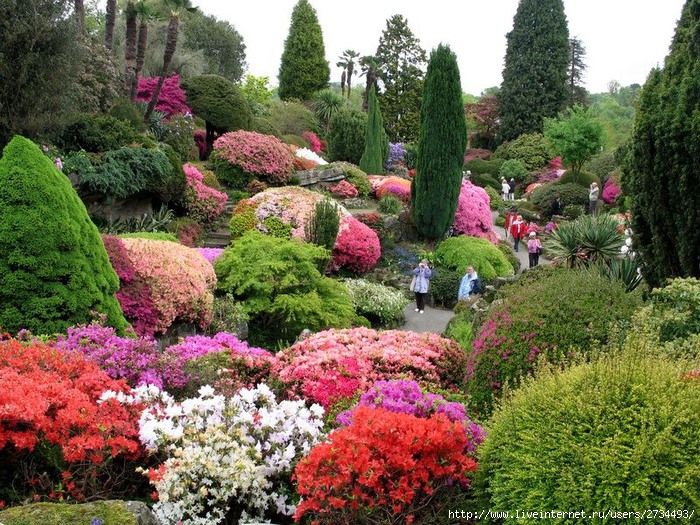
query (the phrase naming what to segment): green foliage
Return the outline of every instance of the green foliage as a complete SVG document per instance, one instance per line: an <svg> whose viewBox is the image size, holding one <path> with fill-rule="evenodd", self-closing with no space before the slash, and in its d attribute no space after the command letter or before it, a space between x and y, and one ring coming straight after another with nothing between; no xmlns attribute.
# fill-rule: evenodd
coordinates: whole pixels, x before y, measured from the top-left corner
<svg viewBox="0 0 700 525"><path fill-rule="evenodd" d="M97 515L110 525L137 525L138 517L126 508L125 502L114 500L112 501L95 501L81 504L52 502L42 503L33 503L0 510L0 522L6 525L41 525L49 523L53 525L64 525L89 524Z"/></svg>
<svg viewBox="0 0 700 525"><path fill-rule="evenodd" d="M585 214L586 208L584 205L565 205L562 212L564 217L570 220L574 220L580 217Z"/></svg>
<svg viewBox="0 0 700 525"><path fill-rule="evenodd" d="M402 291L380 284L370 282L363 279L346 279L345 282L357 314L362 316L369 320L374 328L382 327L387 328L397 327L403 319L405 307L410 303Z"/></svg>
<svg viewBox="0 0 700 525"><path fill-rule="evenodd" d="M480 278L485 282L491 281L498 276L507 276L513 274L513 268L501 251L490 242L484 239L464 235L449 238L440 243L435 251L441 265L456 271L461 275L465 274L468 266L473 266Z"/></svg>
<svg viewBox="0 0 700 525"><path fill-rule="evenodd" d="M119 234L119 238L141 238L146 239L168 241L172 242L179 243L177 236L172 233L164 232L158 232L138 231L140 232L125 233Z"/></svg>
<svg viewBox="0 0 700 525"><path fill-rule="evenodd" d="M506 35L507 47L501 87L498 95L500 118L499 142L510 141L525 133L542 132L543 118L556 116L564 107L567 100L567 87L569 56L569 34L562 0L521 0L514 18L512 30Z"/></svg>
<svg viewBox="0 0 700 525"><path fill-rule="evenodd" d="M463 309L450 319L444 333L444 336L455 341L467 352L471 350L474 334L473 314L467 309Z"/></svg>
<svg viewBox="0 0 700 525"><path fill-rule="evenodd" d="M562 176L555 181L556 184L560 184L562 185L572 183L577 184L588 190L592 182L596 182L602 189L602 185L599 177L592 173L584 171L579 172L577 177L572 170L567 170Z"/></svg>
<svg viewBox="0 0 700 525"><path fill-rule="evenodd" d="M523 181L528 174L528 171L522 162L516 159L511 159L505 161L500 167L498 175L501 177L506 178L508 181L512 178L518 181Z"/></svg>
<svg viewBox="0 0 700 525"><path fill-rule="evenodd" d="M527 171L534 171L541 170L553 156L550 151L549 147L544 136L540 133L529 133L520 136L513 140L504 143L499 146L494 153L493 157L505 160L519 160L525 167Z"/></svg>
<svg viewBox="0 0 700 525"><path fill-rule="evenodd" d="M603 130L601 125L582 105L576 105L556 119L546 118L544 122L544 134L556 154L561 156L564 164L571 167L575 179L584 164L601 150L603 143Z"/></svg>
<svg viewBox="0 0 700 525"><path fill-rule="evenodd" d="M93 311L104 313L110 326L122 332L127 325L118 302L113 295L118 290L119 280L111 265L98 231L87 215L87 211L65 176L59 172L35 144L17 135L6 147L0 160L0 254L0 327L13 333L26 328L36 335L63 332L67 326L90 322Z"/></svg>
<svg viewBox="0 0 700 525"><path fill-rule="evenodd" d="M643 258L645 279L653 286L658 286L671 277L700 277L700 230L696 226L700 221L700 208L697 201L697 190L700 185L700 134L698 130L698 110L700 106L700 49L696 44L696 35L700 26L700 13L694 0L686 3L676 29L676 33L663 69L656 69L651 72L639 98L632 142L632 161L623 180L623 192L632 198L632 225L635 235L635 247Z"/></svg>
<svg viewBox="0 0 700 525"><path fill-rule="evenodd" d="M189 161L187 160L198 158L197 148L194 142L194 136L195 126L192 118L177 114L172 116L164 123L162 136L160 142L170 145L176 153L181 163Z"/></svg>
<svg viewBox="0 0 700 525"><path fill-rule="evenodd" d="M617 168L618 170L618 164L614 154L605 152L597 155L590 159L586 165L586 170L591 173L595 174L602 181L606 181Z"/></svg>
<svg viewBox="0 0 700 525"><path fill-rule="evenodd" d="M241 129L249 130L252 120L252 114L239 88L230 80L216 74L208 74L181 79L181 85L187 96L187 102L195 115L205 120L207 124L207 130L212 129L220 134Z"/></svg>
<svg viewBox="0 0 700 525"><path fill-rule="evenodd" d="M266 218L262 221L262 225L265 229L267 234L276 237L284 239L290 239L291 235L292 225L284 222L279 217L271 216Z"/></svg>
<svg viewBox="0 0 700 525"><path fill-rule="evenodd" d="M327 133L330 121L335 114L342 109L345 104L345 100L341 94L331 89L324 89L314 94L312 106L315 114L319 120L323 125L324 131Z"/></svg>
<svg viewBox="0 0 700 525"><path fill-rule="evenodd" d="M141 107L127 98L121 98L114 101L109 111L109 115L113 117L126 122L137 132L144 132L146 128L143 117L143 112Z"/></svg>
<svg viewBox="0 0 700 525"><path fill-rule="evenodd" d="M92 218L101 233L112 234L118 234L134 232L138 233L149 232L167 232L170 224L175 218L174 212L163 204L157 212L150 214L146 213L139 217L134 217L127 219L116 218L111 221L103 218L96 217Z"/></svg>
<svg viewBox="0 0 700 525"><path fill-rule="evenodd" d="M253 116L249 130L262 134L275 136L276 137L281 137L281 133L278 128L273 125L267 117Z"/></svg>
<svg viewBox="0 0 700 525"><path fill-rule="evenodd" d="M467 133L459 72L456 55L448 47L441 44L431 53L425 82L422 109L416 173L411 188L414 224L419 232L428 239L436 240L442 238L452 225L461 189L462 169L467 141Z"/></svg>
<svg viewBox="0 0 700 525"><path fill-rule="evenodd" d="M379 199L378 208L381 213L395 215L400 213L403 209L403 204L397 196L389 194L386 194Z"/></svg>
<svg viewBox="0 0 700 525"><path fill-rule="evenodd" d="M242 340L247 334L247 325L248 317L241 303L235 300L232 294L228 293L214 298L212 322L208 328L208 332L213 335L220 332L224 332L236 334Z"/></svg>
<svg viewBox="0 0 700 525"><path fill-rule="evenodd" d="M690 509L700 498L700 474L697 468L697 458L700 451L700 421L696 416L700 406L700 390L696 381L681 381L678 364L668 359L647 354L648 349L639 343L618 354L604 357L589 364L582 363L562 371L553 366L541 371L536 379L526 381L492 417L487 437L480 449L479 466L474 485L481 506L495 512L516 509Z"/></svg>
<svg viewBox="0 0 700 525"><path fill-rule="evenodd" d="M115 150L137 139L138 134L129 122L107 115L89 114L82 114L73 122L68 125L57 135L55 142L58 147L66 151L75 151L84 150L88 152L97 153L105 151Z"/></svg>
<svg viewBox="0 0 700 525"><path fill-rule="evenodd" d="M700 334L700 280L693 278L677 278L670 281L665 287L652 290L651 321L658 331L660 342L668 342L685 338L694 335Z"/></svg>
<svg viewBox="0 0 700 525"><path fill-rule="evenodd" d="M430 281L430 293L435 305L451 308L456 304L459 287L462 275L454 271L447 268L438 268L433 270L433 275Z"/></svg>
<svg viewBox="0 0 700 525"><path fill-rule="evenodd" d="M325 56L325 51L322 30L319 24L316 12L307 0L299 0L293 9L289 32L285 42L279 70L279 83L278 94L282 100L297 99L303 101L310 100L315 92L327 88L330 76L330 68Z"/></svg>
<svg viewBox="0 0 700 525"><path fill-rule="evenodd" d="M512 243L508 240L501 240L498 245L498 248L512 267L515 275L520 268L521 264L520 259L516 255L512 248Z"/></svg>
<svg viewBox="0 0 700 525"><path fill-rule="evenodd" d="M240 167L231 163L224 159L216 155L212 155L209 160L213 170L218 179L230 189L235 190L243 190L246 186L253 178L251 174L245 171Z"/></svg>
<svg viewBox="0 0 700 525"><path fill-rule="evenodd" d="M346 161L355 164L359 164L361 158L365 147L365 131L367 124L367 115L360 110L353 108L347 107L339 111L331 118L329 131L327 139L329 156L332 161Z"/></svg>
<svg viewBox="0 0 700 525"><path fill-rule="evenodd" d="M490 199L490 210L499 210L499 203L502 202L502 198L498 191L490 186L484 188ZM503 226L503 224L500 225Z"/></svg>
<svg viewBox="0 0 700 525"><path fill-rule="evenodd" d="M638 83L627 87L621 88L615 92L597 94L589 96L590 104L589 111L602 125L604 132L605 144L604 148L606 152L613 151L629 141L634 126L635 112L635 106L637 99L637 94L640 87Z"/></svg>
<svg viewBox="0 0 700 525"><path fill-rule="evenodd" d="M301 148L309 148L309 143L302 137L298 135L286 134L281 137L281 140L287 144L294 145Z"/></svg>
<svg viewBox="0 0 700 525"><path fill-rule="evenodd" d="M341 328L349 327L355 316L351 300L344 285L320 274L330 259L328 250L295 239L291 240L277 238L254 231L249 231L224 252L215 262L219 291L232 294L234 298L242 303L244 311L250 318L250 330L249 341L253 344L274 348L279 340L289 345L304 328L314 332L333 327Z"/></svg>
<svg viewBox="0 0 700 525"><path fill-rule="evenodd" d="M384 128L383 120L377 100L376 89L373 85L369 92L368 120L365 135L365 148L362 156L360 160L360 167L365 173L379 174L383 173L383 167L385 162L388 157L388 138Z"/></svg>
<svg viewBox="0 0 700 525"><path fill-rule="evenodd" d="M350 175L346 175L346 180L355 187L358 191L359 197L364 198L368 197L371 192L371 184L368 177L366 173L356 168Z"/></svg>
<svg viewBox="0 0 700 525"><path fill-rule="evenodd" d="M465 163L464 169L471 171L471 179L473 183L484 187L492 182L497 185L497 188L500 189L500 185L497 178L504 160L496 158L489 160L475 158ZM479 176L484 176L488 174L491 178L486 183L482 184L479 183Z"/></svg>
<svg viewBox="0 0 700 525"><path fill-rule="evenodd" d="M243 82L240 86L240 91L248 103L254 115L258 115L264 112L264 106L273 99L273 91L268 87L269 81L269 77L265 76L257 77L250 74L246 74Z"/></svg>
<svg viewBox="0 0 700 525"><path fill-rule="evenodd" d="M540 212L543 217L547 218L551 218L551 206L557 195L560 196L562 204L565 206L574 204L584 206L588 204L588 189L579 184L569 182L561 183L556 182L542 185L534 189L531 193L530 200Z"/></svg>
<svg viewBox="0 0 700 525"><path fill-rule="evenodd" d="M585 215L573 221L563 221L555 231L545 240L544 245L550 258L554 261L561 261L571 268L585 266L598 263L605 264L620 257L620 249L624 242L624 235L618 229L618 222L608 214L602 214L597 216Z"/></svg>
<svg viewBox="0 0 700 525"><path fill-rule="evenodd" d="M316 204L314 214L309 222L306 226L306 237L308 241L329 250L332 250L337 238L340 223L337 206L331 200L325 199Z"/></svg>
<svg viewBox="0 0 700 525"><path fill-rule="evenodd" d="M268 105L266 118L275 129L279 130L279 134L284 135L288 134L301 135L305 131L319 131L319 121L314 112L299 102L293 101L272 100Z"/></svg>
<svg viewBox="0 0 700 525"><path fill-rule="evenodd" d="M375 56L378 66L377 75L384 85L384 90L379 99L387 132L390 142L411 142L417 139L419 133L424 72L422 68L426 62L426 55L418 40L408 26L407 21L403 16L397 14L388 19L386 27L382 33Z"/></svg>

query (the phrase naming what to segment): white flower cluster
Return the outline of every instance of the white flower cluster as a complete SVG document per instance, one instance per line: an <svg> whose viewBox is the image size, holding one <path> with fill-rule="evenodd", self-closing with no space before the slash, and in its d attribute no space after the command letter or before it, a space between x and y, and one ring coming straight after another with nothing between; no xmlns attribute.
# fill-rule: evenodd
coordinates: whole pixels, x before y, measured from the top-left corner
<svg viewBox="0 0 700 525"><path fill-rule="evenodd" d="M243 389L232 398L216 395L210 386L201 387L198 397L176 403L172 397L152 386L136 389L136 398L147 405L140 419L140 440L150 450L168 455L162 479L154 483L159 493L159 500L154 507L155 514L165 523L175 523L186 518L188 523L213 525L221 522L231 505L245 508L247 518L258 521L266 509L271 508L278 513L293 515L295 508L273 482L289 478L296 463L317 443L323 439L323 409L319 404L307 409L303 401L278 401L267 385L261 384L253 389Z"/></svg>
<svg viewBox="0 0 700 525"><path fill-rule="evenodd" d="M636 256L636 252L633 251L632 246L633 243L632 238L633 232L629 227L624 230L625 239L624 243L621 247L620 250L623 256L632 259Z"/></svg>
<svg viewBox="0 0 700 525"><path fill-rule="evenodd" d="M321 157L316 153L307 148L298 148L295 153L296 156L302 158L316 162L320 165L325 165L329 163Z"/></svg>
<svg viewBox="0 0 700 525"><path fill-rule="evenodd" d="M345 282L357 313L361 315L367 315L378 318L382 324L387 324L394 323L398 321L402 318L404 310L409 301L401 291L384 285L370 282L364 279L346 279Z"/></svg>

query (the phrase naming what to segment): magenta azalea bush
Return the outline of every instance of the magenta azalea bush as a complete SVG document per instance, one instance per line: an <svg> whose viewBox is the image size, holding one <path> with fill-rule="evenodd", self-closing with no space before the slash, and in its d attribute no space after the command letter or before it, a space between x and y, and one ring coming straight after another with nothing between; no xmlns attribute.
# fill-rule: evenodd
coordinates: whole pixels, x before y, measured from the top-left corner
<svg viewBox="0 0 700 525"><path fill-rule="evenodd" d="M199 253L203 255L206 260L213 265L214 261L223 253L224 248L206 248L198 247L194 249L196 249Z"/></svg>
<svg viewBox="0 0 700 525"><path fill-rule="evenodd" d="M486 239L495 244L499 242L499 236L493 231L493 223L490 205L490 198L484 189L473 184L468 180L463 181L453 224L454 234L463 234Z"/></svg>
<svg viewBox="0 0 700 525"><path fill-rule="evenodd" d="M178 114L186 115L192 113L191 109L187 105L187 100L186 95L180 84L180 76L176 74L165 79L164 83L158 97L157 103L155 107L156 110L163 113L168 117ZM137 92L135 100L146 103L150 102L152 95L159 80L159 77L139 77Z"/></svg>
<svg viewBox="0 0 700 525"><path fill-rule="evenodd" d="M226 133L214 141L213 155L240 169L244 172L269 183L282 184L288 181L293 171L293 154L288 146L276 137L249 131L240 130Z"/></svg>
<svg viewBox="0 0 700 525"><path fill-rule="evenodd" d="M621 188L617 185L616 181L610 178L606 182L602 194L602 198L605 203L609 205L612 205L621 193Z"/></svg>
<svg viewBox="0 0 700 525"><path fill-rule="evenodd" d="M457 343L433 333L420 333L396 330L378 331L366 328L322 331L278 353L276 372L293 396L304 398L328 407L342 400L352 398L356 393L366 391L375 381L405 378L446 389L457 389L462 385L466 368L467 356Z"/></svg>
<svg viewBox="0 0 700 525"><path fill-rule="evenodd" d="M228 201L228 194L220 192L208 186L203 183L203 175L196 167L188 163L183 166L187 184L184 197L184 205L188 216L194 219L201 224L210 224L216 220L223 212L225 203Z"/></svg>
<svg viewBox="0 0 700 525"><path fill-rule="evenodd" d="M352 184L344 180L342 180L335 185L330 187L329 191L335 196L343 198L353 198L358 197L359 193L356 187Z"/></svg>
<svg viewBox="0 0 700 525"><path fill-rule="evenodd" d="M321 141L318 136L314 132L310 131L304 131L301 136L309 143L309 149L315 153L319 153L322 149L322 145Z"/></svg>
<svg viewBox="0 0 700 525"><path fill-rule="evenodd" d="M351 215L341 217L338 234L333 251L333 256L330 266L331 271L337 271L341 269L346 269L359 275L369 272L377 263L381 256L381 249L378 234L374 230Z"/></svg>

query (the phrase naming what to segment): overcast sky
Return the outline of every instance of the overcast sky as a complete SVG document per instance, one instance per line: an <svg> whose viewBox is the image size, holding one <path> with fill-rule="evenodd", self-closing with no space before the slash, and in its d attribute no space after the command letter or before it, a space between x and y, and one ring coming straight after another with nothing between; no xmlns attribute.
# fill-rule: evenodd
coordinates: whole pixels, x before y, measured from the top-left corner
<svg viewBox="0 0 700 525"><path fill-rule="evenodd" d="M427 54L441 42L449 45L458 57L463 90L478 96L485 88L500 85L506 44L505 34L511 30L519 0L309 0L316 11L323 33L326 54L331 66L331 81L339 83L341 70L334 65L344 50L351 49L363 55L374 54L387 19L396 14L403 15ZM570 36L579 38L587 49L585 86L591 94L606 91L609 82L616 79L623 87L635 83L644 84L651 67L663 64L685 0L564 0ZM230 22L242 36L246 47L248 73L258 76L269 76L271 85L277 85L277 78L284 42L288 34L292 10L298 0L191 0L204 12Z"/></svg>

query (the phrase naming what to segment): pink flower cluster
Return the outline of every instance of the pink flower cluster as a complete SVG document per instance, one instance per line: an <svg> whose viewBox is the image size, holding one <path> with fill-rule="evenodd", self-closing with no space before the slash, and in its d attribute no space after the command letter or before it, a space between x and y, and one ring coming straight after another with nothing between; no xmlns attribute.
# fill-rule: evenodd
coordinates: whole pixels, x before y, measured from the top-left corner
<svg viewBox="0 0 700 525"><path fill-rule="evenodd" d="M164 83L161 89L155 109L163 113L168 117L178 114L186 115L192 113L192 109L187 106L187 100L185 92L181 88L179 75L175 74L165 79ZM150 103L152 95L159 80L159 77L139 77L137 93L135 101Z"/></svg>
<svg viewBox="0 0 700 525"><path fill-rule="evenodd" d="M136 238L126 238L122 240L134 268L136 283L144 283L150 288L153 307L157 317L150 335L154 332L164 333L175 320L197 323L203 329L212 321L213 291L216 284L216 277L212 265L197 251L174 242Z"/></svg>
<svg viewBox="0 0 700 525"><path fill-rule="evenodd" d="M213 265L215 260L223 253L223 248L205 248L199 247L195 248L199 253L203 255L206 260Z"/></svg>
<svg viewBox="0 0 700 525"><path fill-rule="evenodd" d="M394 195L406 203L410 201L411 181L395 176L385 176L378 186L375 192L377 198L379 199L384 196L389 194Z"/></svg>
<svg viewBox="0 0 700 525"><path fill-rule="evenodd" d="M490 206L490 198L484 189L473 184L468 180L463 180L454 220L453 226L455 233L467 235L486 239L497 245L500 239L493 229L493 221Z"/></svg>
<svg viewBox="0 0 700 525"><path fill-rule="evenodd" d="M191 164L187 163L183 167L186 178L187 186L184 197L184 204L188 215L203 224L210 224L220 216L228 199L228 195L208 186L203 183L203 176L199 170Z"/></svg>
<svg viewBox="0 0 700 525"><path fill-rule="evenodd" d="M293 154L288 146L274 136L240 130L226 133L214 141L214 155L267 182L281 184L287 182L291 176L293 169Z"/></svg>
<svg viewBox="0 0 700 525"><path fill-rule="evenodd" d="M338 197L345 198L353 198L358 197L359 193L356 187L350 183L345 180L342 180L335 185L329 188L329 191L334 195Z"/></svg>
<svg viewBox="0 0 700 525"><path fill-rule="evenodd" d="M371 186L371 194L376 197L376 193L379 187L385 182L386 176L380 175L367 175Z"/></svg>
<svg viewBox="0 0 700 525"><path fill-rule="evenodd" d="M366 328L357 328L342 330L329 330L318 333L305 340L299 342L277 354L278 365L276 370L281 380L287 384L292 394L303 397L328 407L341 400L351 398L358 392L366 391L374 381L403 378L436 385L444 389L453 389L461 384L466 366L466 356L457 343L436 334L394 330L381 332Z"/></svg>
<svg viewBox="0 0 700 525"><path fill-rule="evenodd" d="M351 215L341 217L339 231L333 251L333 258L330 265L331 270L337 271L341 268L345 268L359 274L368 273L377 263L381 256L381 248L378 235L375 230L364 224Z"/></svg>
<svg viewBox="0 0 700 525"><path fill-rule="evenodd" d="M322 149L322 145L321 141L318 136L314 132L308 131L304 131L301 135L309 144L310 149L315 153L319 153Z"/></svg>
<svg viewBox="0 0 700 525"><path fill-rule="evenodd" d="M609 205L612 205L621 193L621 190L614 179L610 178L606 182L602 194L602 198L605 203Z"/></svg>

